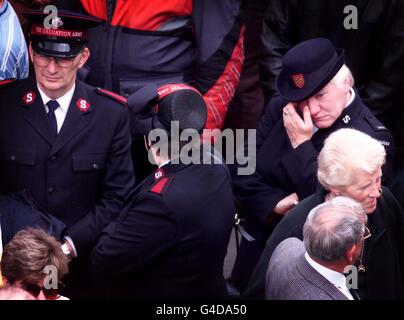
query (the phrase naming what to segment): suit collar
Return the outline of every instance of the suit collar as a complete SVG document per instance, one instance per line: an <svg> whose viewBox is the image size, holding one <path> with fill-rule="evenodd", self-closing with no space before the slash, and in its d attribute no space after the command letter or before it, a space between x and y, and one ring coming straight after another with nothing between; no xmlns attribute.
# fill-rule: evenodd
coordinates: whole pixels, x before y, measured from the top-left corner
<svg viewBox="0 0 404 320"><path fill-rule="evenodd" d="M173 162L175 161L170 161L162 166L157 170L155 171L158 172L159 170L163 170L164 174L167 175L177 172L189 165L187 164L179 163ZM178 158L177 160L179 160Z"/></svg>
<svg viewBox="0 0 404 320"><path fill-rule="evenodd" d="M343 288L346 287L346 281L345 276L341 273L328 268L320 264L314 260L309 256L307 252L305 252L305 258L311 266L314 269L325 278L334 285L334 286Z"/></svg>
<svg viewBox="0 0 404 320"><path fill-rule="evenodd" d="M72 88L65 94L61 97L57 99L52 99L46 95L46 93L42 91L40 87L37 84L37 88L41 96L42 100L45 106L50 100L56 100L63 111L66 114L68 110L72 100L76 85L74 84Z"/></svg>
<svg viewBox="0 0 404 320"><path fill-rule="evenodd" d="M29 124L51 145L53 145L52 154L56 153L61 148L79 132L85 128L89 119L86 115L93 111L93 109L89 102L90 100L84 86L80 81L76 81L76 85L65 120L57 137L54 139L46 112L45 106L40 93L37 87L35 78L33 77L25 82L20 99L20 105L25 111L24 117ZM83 108L83 105L88 107Z"/></svg>
<svg viewBox="0 0 404 320"><path fill-rule="evenodd" d="M297 268L301 275L309 282L314 286L321 290L333 300L347 300L348 298L341 292L329 281L314 269L307 261L304 256L303 252L299 257L297 261Z"/></svg>
<svg viewBox="0 0 404 320"><path fill-rule="evenodd" d="M36 85L35 78L29 78L24 84L21 97L19 98L20 105L24 110L24 119L52 146L54 139L46 112L45 107L40 94Z"/></svg>
<svg viewBox="0 0 404 320"><path fill-rule="evenodd" d="M90 104L88 94L85 89L85 85L80 82L81 81L76 81L76 87L72 98L70 104L65 120L55 141L54 145L51 152L51 156L57 152L68 142L87 127L90 118L89 114L93 111L93 106ZM83 105L85 108L80 107Z"/></svg>

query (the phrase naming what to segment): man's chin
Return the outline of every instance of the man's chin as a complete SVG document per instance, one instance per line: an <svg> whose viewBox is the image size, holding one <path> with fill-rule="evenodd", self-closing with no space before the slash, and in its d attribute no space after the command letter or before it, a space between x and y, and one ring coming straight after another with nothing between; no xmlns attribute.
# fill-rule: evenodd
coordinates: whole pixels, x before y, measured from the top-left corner
<svg viewBox="0 0 404 320"><path fill-rule="evenodd" d="M317 120L314 120L313 122L315 127L319 129L325 129L331 127L333 123L329 120L325 119L321 119Z"/></svg>
<svg viewBox="0 0 404 320"><path fill-rule="evenodd" d="M61 86L60 80L46 80L42 82L42 87L43 87L48 90L58 90Z"/></svg>

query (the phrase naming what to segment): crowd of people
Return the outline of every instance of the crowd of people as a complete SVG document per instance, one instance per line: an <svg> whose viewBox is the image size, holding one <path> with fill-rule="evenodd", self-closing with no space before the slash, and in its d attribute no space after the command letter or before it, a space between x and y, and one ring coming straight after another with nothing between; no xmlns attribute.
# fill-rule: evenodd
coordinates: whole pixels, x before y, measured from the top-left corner
<svg viewBox="0 0 404 320"><path fill-rule="evenodd" d="M1 260L0 299L219 299L320 300L404 299L404 178L402 150L404 119L400 108L404 73L404 3L396 0L377 7L372 0L344 1L280 1L200 0L146 1L40 0L34 1L0 0L0 254ZM237 160L228 164L222 154L229 151L214 148L218 135L207 138L204 129L257 129L255 138L238 147L249 151L253 140L255 153L247 155L257 167L252 175L239 174L246 163ZM241 236L231 277L224 279L224 262L232 232ZM347 27L345 9L348 4L359 12L357 29ZM369 34L382 37L377 47Z"/></svg>

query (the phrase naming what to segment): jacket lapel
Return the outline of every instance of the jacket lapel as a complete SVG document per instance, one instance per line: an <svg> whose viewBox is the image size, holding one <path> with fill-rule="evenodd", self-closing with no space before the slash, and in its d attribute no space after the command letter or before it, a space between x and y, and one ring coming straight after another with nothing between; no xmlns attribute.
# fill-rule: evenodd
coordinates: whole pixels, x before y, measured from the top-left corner
<svg viewBox="0 0 404 320"><path fill-rule="evenodd" d="M319 289L329 296L334 300L347 300L348 298L341 292L330 282L320 274L312 267L310 265L305 258L303 253L299 258L297 265L299 271L306 280L310 282Z"/></svg>
<svg viewBox="0 0 404 320"><path fill-rule="evenodd" d="M51 156L60 150L60 149L80 132L82 132L87 126L90 119L89 115L93 110L91 104L90 104L88 109L84 111L80 110L77 104L80 100L85 100L88 104L90 100L84 87L80 82L76 82L76 87L65 119L51 151Z"/></svg>
<svg viewBox="0 0 404 320"><path fill-rule="evenodd" d="M23 94L20 98L20 106L25 110L24 117L27 122L51 145L53 144L54 140L46 112L45 107L40 94L37 88L35 81L32 79L28 84L26 88L23 92Z"/></svg>

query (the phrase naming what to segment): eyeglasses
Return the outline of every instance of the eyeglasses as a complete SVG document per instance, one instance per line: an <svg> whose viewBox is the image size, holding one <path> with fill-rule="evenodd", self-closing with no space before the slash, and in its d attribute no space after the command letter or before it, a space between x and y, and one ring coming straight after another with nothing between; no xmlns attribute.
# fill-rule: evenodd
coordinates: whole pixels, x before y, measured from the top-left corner
<svg viewBox="0 0 404 320"><path fill-rule="evenodd" d="M363 239L364 240L368 239L372 235L368 227L366 225L365 228Z"/></svg>
<svg viewBox="0 0 404 320"><path fill-rule="evenodd" d="M53 60L56 61L55 62L59 67L66 68L72 67L74 62L75 57L70 58L52 57L40 54L34 52L33 55L33 59L35 64L41 67L47 67L52 59Z"/></svg>
<svg viewBox="0 0 404 320"><path fill-rule="evenodd" d="M56 300L59 296L58 289L52 289L54 288L47 289L38 285L34 284L28 284L24 283L22 286L24 290L28 292L33 296L37 298L41 292L42 291L47 300Z"/></svg>

